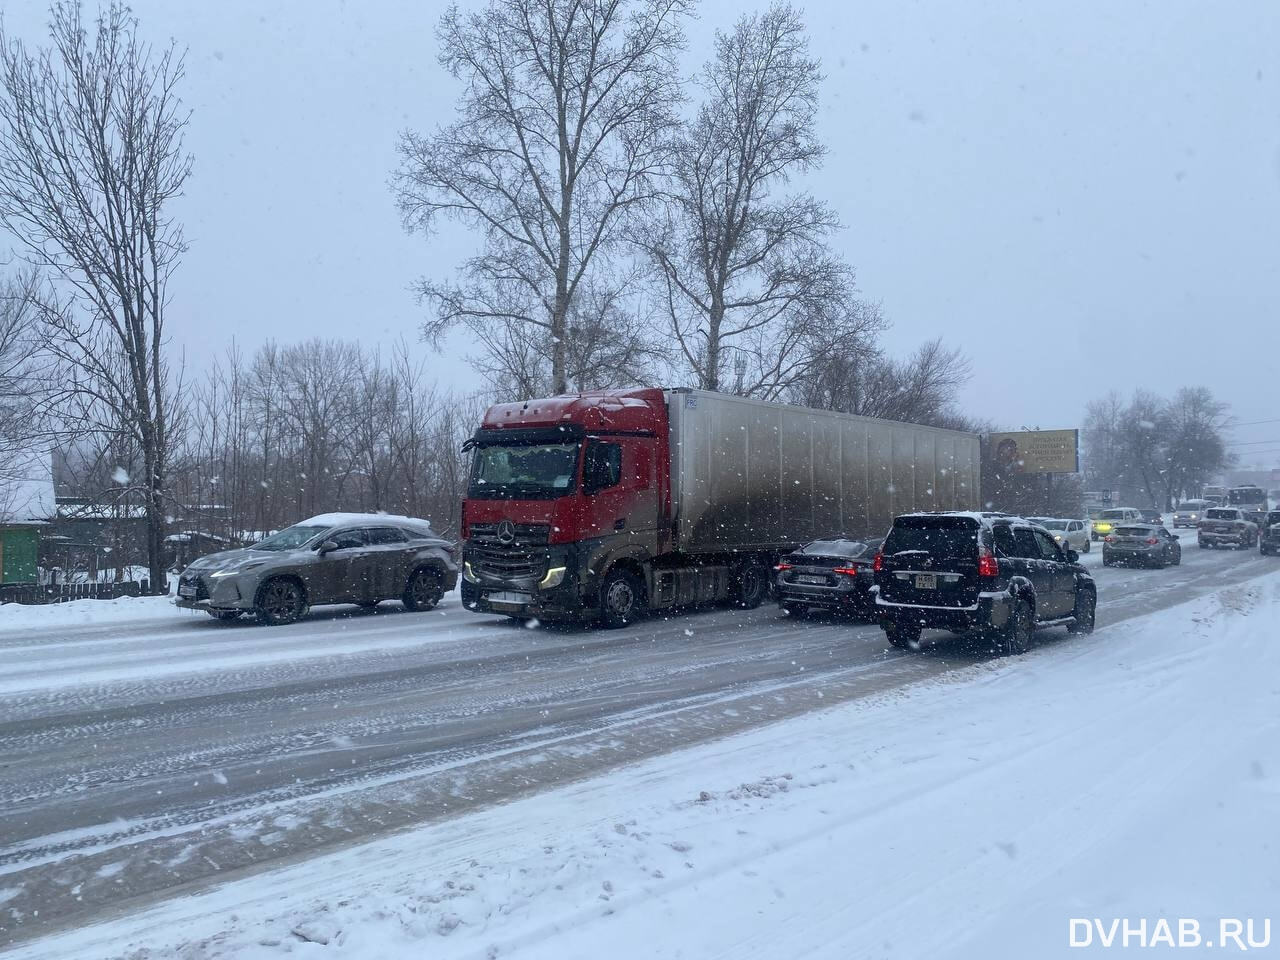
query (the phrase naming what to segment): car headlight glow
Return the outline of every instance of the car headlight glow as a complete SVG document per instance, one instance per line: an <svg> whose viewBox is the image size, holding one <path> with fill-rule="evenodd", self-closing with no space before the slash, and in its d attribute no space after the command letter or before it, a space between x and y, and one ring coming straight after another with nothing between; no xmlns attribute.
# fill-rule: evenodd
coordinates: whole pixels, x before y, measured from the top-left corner
<svg viewBox="0 0 1280 960"><path fill-rule="evenodd" d="M556 587L563 581L566 571L565 566L549 568L546 574L539 584L539 589L548 589Z"/></svg>
<svg viewBox="0 0 1280 960"><path fill-rule="evenodd" d="M227 569L218 570L211 573L210 576L216 578L236 576L260 567L264 565L265 561L255 561Z"/></svg>

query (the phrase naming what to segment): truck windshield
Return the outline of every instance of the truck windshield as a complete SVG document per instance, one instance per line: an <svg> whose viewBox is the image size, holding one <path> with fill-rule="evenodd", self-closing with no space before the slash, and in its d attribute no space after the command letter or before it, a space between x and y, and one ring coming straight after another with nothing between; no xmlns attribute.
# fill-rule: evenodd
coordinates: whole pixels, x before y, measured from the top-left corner
<svg viewBox="0 0 1280 960"><path fill-rule="evenodd" d="M476 448L468 496L477 499L552 499L566 495L574 489L580 442L565 443L504 445L492 445Z"/></svg>

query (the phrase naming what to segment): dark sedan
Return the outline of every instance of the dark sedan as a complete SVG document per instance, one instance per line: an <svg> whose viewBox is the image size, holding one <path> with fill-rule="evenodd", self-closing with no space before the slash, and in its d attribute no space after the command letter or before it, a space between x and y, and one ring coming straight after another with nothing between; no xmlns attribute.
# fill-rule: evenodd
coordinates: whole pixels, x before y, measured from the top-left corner
<svg viewBox="0 0 1280 960"><path fill-rule="evenodd" d="M873 606L869 590L874 581L872 563L880 542L840 537L832 537L811 542L783 558L777 566L776 586L780 608L792 615L801 615L819 609L855 614L871 614Z"/></svg>
<svg viewBox="0 0 1280 960"><path fill-rule="evenodd" d="M1162 567L1181 564L1181 546L1179 540L1162 525L1149 524L1120 526L1104 539L1103 554L1103 565L1110 566L1121 564L1130 564Z"/></svg>

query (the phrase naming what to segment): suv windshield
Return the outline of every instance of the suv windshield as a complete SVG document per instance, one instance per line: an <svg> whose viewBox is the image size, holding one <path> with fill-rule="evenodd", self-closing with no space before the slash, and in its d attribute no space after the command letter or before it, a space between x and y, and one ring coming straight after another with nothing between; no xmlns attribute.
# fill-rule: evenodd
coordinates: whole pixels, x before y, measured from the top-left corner
<svg viewBox="0 0 1280 960"><path fill-rule="evenodd" d="M574 488L580 442L483 446L476 449L468 497L480 499L550 499L568 495Z"/></svg>
<svg viewBox="0 0 1280 960"><path fill-rule="evenodd" d="M1050 530L1067 530L1067 521L1063 520L1047 520L1040 523L1044 528Z"/></svg>
<svg viewBox="0 0 1280 960"><path fill-rule="evenodd" d="M299 524L287 528L253 545L252 549L259 550L282 551L297 549L301 548L331 528L326 526L306 525Z"/></svg>
<svg viewBox="0 0 1280 960"><path fill-rule="evenodd" d="M817 556L831 556L845 558L857 558L866 554L869 550L869 545L865 542L853 540L837 539L833 540L819 540L811 542L798 550L797 554Z"/></svg>
<svg viewBox="0 0 1280 960"><path fill-rule="evenodd" d="M979 527L973 520L960 517L902 517L897 520L884 543L883 552L887 557L909 551L924 551L938 557L957 558L967 558L976 556L979 533Z"/></svg>

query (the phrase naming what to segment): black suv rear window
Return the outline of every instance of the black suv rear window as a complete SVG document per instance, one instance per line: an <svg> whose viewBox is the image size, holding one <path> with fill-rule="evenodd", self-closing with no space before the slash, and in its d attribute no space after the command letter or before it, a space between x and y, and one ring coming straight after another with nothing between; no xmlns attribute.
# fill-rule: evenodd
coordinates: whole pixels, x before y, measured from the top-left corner
<svg viewBox="0 0 1280 960"><path fill-rule="evenodd" d="M1208 519L1225 520L1237 520L1237 511L1233 508L1229 509L1210 509L1206 515Z"/></svg>
<svg viewBox="0 0 1280 960"><path fill-rule="evenodd" d="M889 556L908 551L925 551L936 557L969 558L976 556L980 528L972 519L958 517L903 517L896 520L882 548L884 555Z"/></svg>

